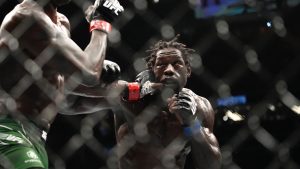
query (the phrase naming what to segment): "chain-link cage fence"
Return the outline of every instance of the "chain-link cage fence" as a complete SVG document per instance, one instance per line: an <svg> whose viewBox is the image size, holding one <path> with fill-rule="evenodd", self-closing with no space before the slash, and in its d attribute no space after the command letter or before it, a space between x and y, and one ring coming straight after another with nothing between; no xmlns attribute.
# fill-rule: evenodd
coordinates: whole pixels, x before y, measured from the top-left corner
<svg viewBox="0 0 300 169"><path fill-rule="evenodd" d="M179 40L197 51L192 56L192 75L189 80L187 86L197 94L210 100L216 113L214 132L219 142L222 155L222 169L300 169L300 134L299 130L300 114L300 80L300 30L300 6L298 0L250 1L232 1L162 0L120 0L126 11L113 23L114 27L108 38L108 49L106 58L119 64L122 70L121 78L132 82L135 76L146 68L144 59L146 50L157 41L161 39L171 39L180 33ZM84 168L88 169L105 168L117 168L114 153L116 146L113 111L108 110L86 115L69 116L58 115L51 127L46 144L49 158L49 168L62 169L66 168L71 169ZM15 49L13 62L19 63L19 70L8 71L12 63L7 52L1 51L0 63L1 95L7 97L6 106L14 107L15 99L29 91L34 85L49 98L53 99L53 88L46 79L41 78L41 71L53 55L54 49L50 47L44 50L44 55L35 60L29 59L26 53L19 52L17 42L13 41L19 37L13 37L8 47ZM69 4L57 9L69 18L71 26L71 37L81 48L85 47L89 40L88 24L85 20L83 10L89 2L82 0L74 0ZM0 0L1 20L19 2L15 0ZM31 26L32 22L28 20L16 27L14 35L23 36L23 32ZM185 165L186 169L194 168L192 159L189 155ZM16 81L7 83L15 85L7 87L4 81L11 78ZM49 106L46 112L53 109Z"/></svg>

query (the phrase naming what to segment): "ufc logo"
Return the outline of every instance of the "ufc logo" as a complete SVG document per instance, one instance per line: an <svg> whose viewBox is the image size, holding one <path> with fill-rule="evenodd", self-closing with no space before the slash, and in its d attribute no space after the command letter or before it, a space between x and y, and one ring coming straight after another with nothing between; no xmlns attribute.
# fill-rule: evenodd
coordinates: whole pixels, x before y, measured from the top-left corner
<svg viewBox="0 0 300 169"><path fill-rule="evenodd" d="M107 1L104 2L103 6L111 10L114 10L114 12L117 16L119 14L117 13L121 11L121 9L116 7L112 2L107 0Z"/></svg>

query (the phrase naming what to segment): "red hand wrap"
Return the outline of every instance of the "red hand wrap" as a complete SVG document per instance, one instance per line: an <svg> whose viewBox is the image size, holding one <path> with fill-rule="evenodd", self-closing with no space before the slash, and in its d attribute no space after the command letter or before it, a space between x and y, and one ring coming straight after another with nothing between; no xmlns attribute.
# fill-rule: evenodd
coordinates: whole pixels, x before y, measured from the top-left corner
<svg viewBox="0 0 300 169"><path fill-rule="evenodd" d="M140 85L136 82L131 82L133 83L128 83L128 101L135 101L139 99L140 97Z"/></svg>
<svg viewBox="0 0 300 169"><path fill-rule="evenodd" d="M103 20L92 20L90 24L90 32L91 32L96 29L96 30L100 30L103 31L107 33L111 32L112 28L111 24Z"/></svg>

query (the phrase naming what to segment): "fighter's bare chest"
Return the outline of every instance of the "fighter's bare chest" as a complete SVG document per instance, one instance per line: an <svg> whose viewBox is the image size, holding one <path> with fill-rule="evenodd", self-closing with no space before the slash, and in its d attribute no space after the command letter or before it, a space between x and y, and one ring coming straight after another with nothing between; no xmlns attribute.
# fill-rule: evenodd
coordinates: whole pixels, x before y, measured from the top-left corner
<svg viewBox="0 0 300 169"><path fill-rule="evenodd" d="M134 135L138 139L147 139L152 146L164 147L172 142L176 137L182 136L183 128L176 116L168 111L167 105L162 102L155 101L155 98L149 96L140 101L136 102L122 102L122 105L125 111L123 111L125 115L126 119L128 123L128 127L123 134L119 133L120 138L129 133Z"/></svg>
<svg viewBox="0 0 300 169"><path fill-rule="evenodd" d="M150 135L154 135L158 137L163 140L165 140L171 138L177 137L177 136L181 131L182 128L179 122L176 118L175 115L171 114L168 112L162 111L149 122L147 126Z"/></svg>
<svg viewBox="0 0 300 169"><path fill-rule="evenodd" d="M161 115L155 116L155 118L148 122L144 120L144 126L137 123L132 131L128 128L128 133L124 134L127 136L132 137L135 141L128 151L124 154L121 160L128 161L135 164L139 168L155 168L155 166L161 165L161 159L165 156L164 154L169 152L172 148L172 146L177 145L181 148L172 155L177 156L185 146L185 142L178 142L181 138L182 128L175 118L176 117ZM120 146L124 145L122 139L119 144ZM133 167L126 167L129 168L135 168Z"/></svg>

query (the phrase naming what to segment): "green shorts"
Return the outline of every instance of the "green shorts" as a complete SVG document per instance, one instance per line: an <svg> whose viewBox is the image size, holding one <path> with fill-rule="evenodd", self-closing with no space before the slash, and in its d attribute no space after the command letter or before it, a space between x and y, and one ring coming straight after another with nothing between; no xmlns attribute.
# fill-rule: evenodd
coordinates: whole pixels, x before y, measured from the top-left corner
<svg viewBox="0 0 300 169"><path fill-rule="evenodd" d="M41 137L41 131L31 123L24 125L10 118L6 117L7 118L0 118L0 168L3 167L9 169L26 169L32 167L38 167L48 169L48 159L47 154L45 148L45 144Z"/></svg>

